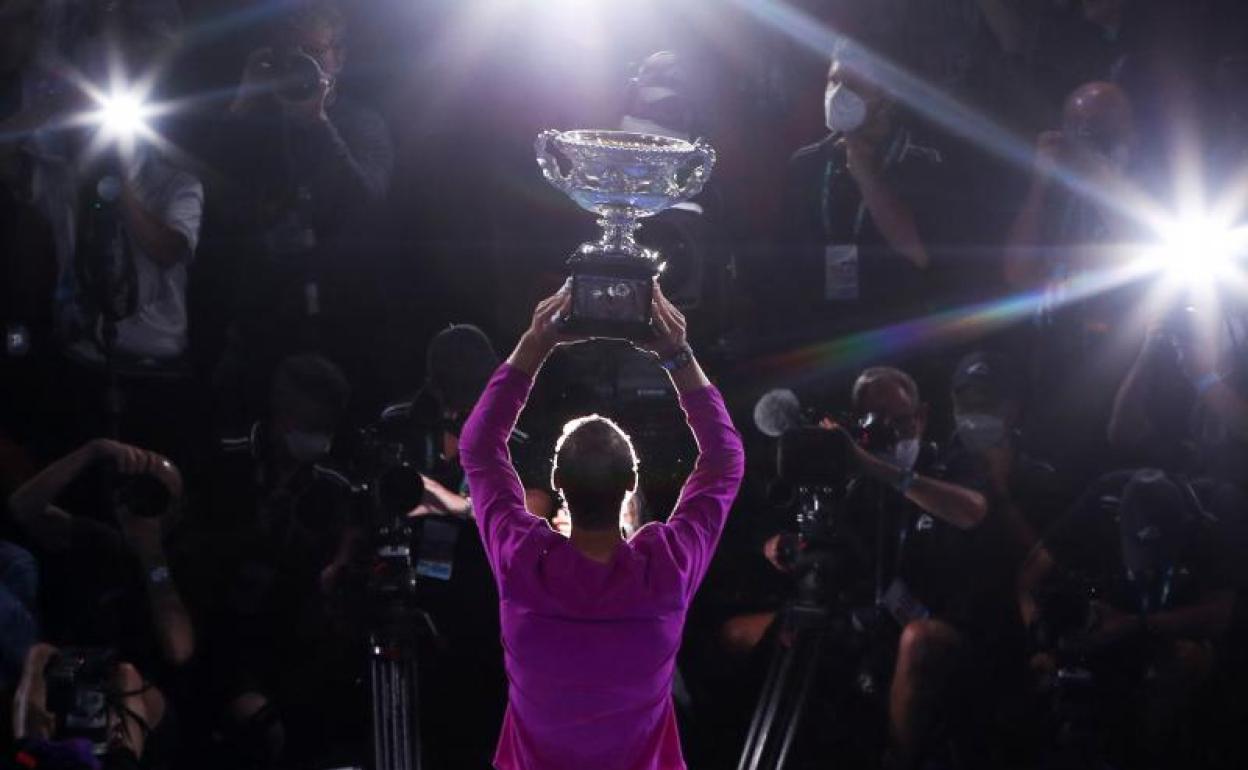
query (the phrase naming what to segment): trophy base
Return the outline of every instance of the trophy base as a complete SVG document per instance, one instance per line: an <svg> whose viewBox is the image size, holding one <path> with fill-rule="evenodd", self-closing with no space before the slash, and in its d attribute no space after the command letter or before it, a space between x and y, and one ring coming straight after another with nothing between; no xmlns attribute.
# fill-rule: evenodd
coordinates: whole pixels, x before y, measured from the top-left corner
<svg viewBox="0 0 1248 770"><path fill-rule="evenodd" d="M560 326L569 333L592 337L644 341L654 337L651 315L654 277L658 274L657 264L654 260L620 255L610 256L586 255L583 251L575 254L568 262L571 273L572 308Z"/></svg>

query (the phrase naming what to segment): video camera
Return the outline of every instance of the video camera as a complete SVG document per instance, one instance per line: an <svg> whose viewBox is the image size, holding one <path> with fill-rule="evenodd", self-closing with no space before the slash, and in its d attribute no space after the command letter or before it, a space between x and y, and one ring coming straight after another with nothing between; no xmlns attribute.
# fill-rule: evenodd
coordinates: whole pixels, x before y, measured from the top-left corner
<svg viewBox="0 0 1248 770"><path fill-rule="evenodd" d="M96 754L102 754L106 747L108 738L108 709L111 702L116 700L112 680L117 663L115 651L103 648L62 648L48 663L44 670L47 698L47 709L57 717L56 735L59 739L82 738L91 742Z"/></svg>
<svg viewBox="0 0 1248 770"><path fill-rule="evenodd" d="M849 426L847 439L844 432L811 426L800 427L786 431L780 437L778 448L778 469L781 480L797 486L824 487L839 487L858 474L853 455L854 444L871 453L884 452L896 444L898 437L896 429L886 418L874 413L869 413L856 420L843 423Z"/></svg>

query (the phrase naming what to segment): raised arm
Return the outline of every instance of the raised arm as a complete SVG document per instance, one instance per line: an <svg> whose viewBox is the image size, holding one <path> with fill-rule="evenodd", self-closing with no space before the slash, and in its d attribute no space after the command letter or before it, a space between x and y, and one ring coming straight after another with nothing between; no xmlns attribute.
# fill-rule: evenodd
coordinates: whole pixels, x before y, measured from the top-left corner
<svg viewBox="0 0 1248 770"><path fill-rule="evenodd" d="M654 316L659 338L650 349L659 356L679 394L681 405L699 448L699 456L693 472L684 485L678 502L666 526L668 535L678 554L685 562L688 592L691 596L706 572L744 474L744 452L740 436L732 422L719 392L709 381L687 344L684 317L656 286L655 312Z"/></svg>
<svg viewBox="0 0 1248 770"><path fill-rule="evenodd" d="M561 336L555 323L555 316L570 304L570 295L566 288L538 305L532 323L509 358L495 373L465 424L459 442L460 459L466 475L473 510L487 554L496 570L504 564L512 549L510 535L522 533L522 528L534 522L526 510L524 488L511 460L508 440L528 396L535 375L554 347L567 340Z"/></svg>

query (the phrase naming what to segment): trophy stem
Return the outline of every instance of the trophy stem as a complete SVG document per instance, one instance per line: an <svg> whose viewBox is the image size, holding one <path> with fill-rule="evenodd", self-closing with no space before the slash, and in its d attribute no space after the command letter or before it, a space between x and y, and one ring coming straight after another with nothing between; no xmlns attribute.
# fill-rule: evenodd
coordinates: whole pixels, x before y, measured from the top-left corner
<svg viewBox="0 0 1248 770"><path fill-rule="evenodd" d="M597 249L600 253L636 257L648 257L647 251L636 243L635 234L641 223L635 218L615 218L601 217L597 221L603 232L597 244Z"/></svg>

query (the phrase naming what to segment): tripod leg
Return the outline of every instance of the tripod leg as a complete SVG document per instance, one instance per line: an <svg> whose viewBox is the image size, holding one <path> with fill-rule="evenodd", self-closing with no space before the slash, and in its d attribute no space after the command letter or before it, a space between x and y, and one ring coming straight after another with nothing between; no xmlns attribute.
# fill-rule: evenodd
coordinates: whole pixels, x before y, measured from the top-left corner
<svg viewBox="0 0 1248 770"><path fill-rule="evenodd" d="M799 726L803 720L816 673L824 641L827 633L827 629L818 629L806 638L800 639L803 648L797 670L799 688L796 700L793 704L774 770L784 770Z"/></svg>
<svg viewBox="0 0 1248 770"><path fill-rule="evenodd" d="M411 761L411 767L415 770L422 770L423 764L423 747L419 719L419 682L415 660L404 663L408 678L409 707L406 721L407 733L412 739L408 750Z"/></svg>
<svg viewBox="0 0 1248 770"><path fill-rule="evenodd" d="M795 638L790 646L777 648L773 655L760 697L754 713L744 749L737 770L763 770L768 746L768 740L771 734L788 688L794 656L799 639Z"/></svg>
<svg viewBox="0 0 1248 770"><path fill-rule="evenodd" d="M375 658L370 661L370 675L372 708L373 756L373 770L384 770L387 744L384 699L384 695L382 683L382 662Z"/></svg>

